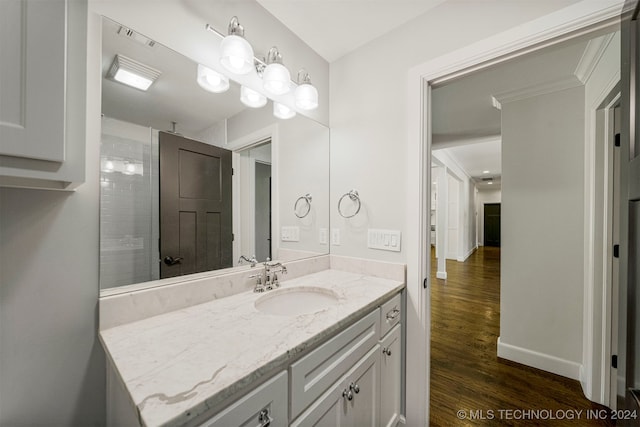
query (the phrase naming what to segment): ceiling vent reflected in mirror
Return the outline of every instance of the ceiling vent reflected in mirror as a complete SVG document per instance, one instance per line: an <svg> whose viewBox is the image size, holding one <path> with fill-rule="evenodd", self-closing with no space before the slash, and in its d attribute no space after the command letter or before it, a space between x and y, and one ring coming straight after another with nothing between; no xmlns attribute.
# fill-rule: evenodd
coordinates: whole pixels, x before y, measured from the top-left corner
<svg viewBox="0 0 640 427"><path fill-rule="evenodd" d="M156 42L124 26L120 26L117 31L117 34L131 40L151 48L155 46Z"/></svg>

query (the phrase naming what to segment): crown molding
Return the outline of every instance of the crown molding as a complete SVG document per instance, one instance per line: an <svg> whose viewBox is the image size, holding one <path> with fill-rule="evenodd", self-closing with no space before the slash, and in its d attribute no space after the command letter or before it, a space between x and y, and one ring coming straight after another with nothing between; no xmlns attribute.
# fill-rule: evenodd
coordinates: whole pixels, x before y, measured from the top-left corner
<svg viewBox="0 0 640 427"><path fill-rule="evenodd" d="M542 95L556 92L584 85L575 75L571 75L571 76L565 77L540 84L534 85L511 91L504 92L492 95L492 102L495 108L499 108L495 105L499 105L502 109L502 104L521 100Z"/></svg>
<svg viewBox="0 0 640 427"><path fill-rule="evenodd" d="M584 85L588 81L596 66L599 62L608 46L614 37L614 33L608 34L589 41L575 70L574 74Z"/></svg>

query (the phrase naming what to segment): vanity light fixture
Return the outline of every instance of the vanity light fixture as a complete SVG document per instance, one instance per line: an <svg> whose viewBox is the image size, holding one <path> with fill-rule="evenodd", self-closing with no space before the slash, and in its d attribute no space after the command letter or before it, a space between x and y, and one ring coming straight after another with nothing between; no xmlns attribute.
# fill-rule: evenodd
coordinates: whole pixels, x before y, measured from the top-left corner
<svg viewBox="0 0 640 427"><path fill-rule="evenodd" d="M240 24L237 17L233 16L230 21L228 28L228 35L223 38L220 47L221 55L220 62L230 72L241 75L247 74L254 70L254 54L253 49L248 41L244 37L244 28Z"/></svg>
<svg viewBox="0 0 640 427"><path fill-rule="evenodd" d="M289 70L282 64L282 57L277 48L278 47L273 47L267 52L266 65L262 74L263 82L263 86L266 91L274 95L282 95L290 91L291 83L291 78Z"/></svg>
<svg viewBox="0 0 640 427"><path fill-rule="evenodd" d="M295 103L296 107L302 110L312 110L318 107L318 91L312 84L308 73L302 68L298 73L298 85L294 91Z"/></svg>
<svg viewBox="0 0 640 427"><path fill-rule="evenodd" d="M116 81L130 86L143 91L147 90L161 74L161 72L153 68L125 56L117 54L107 74L108 77Z"/></svg>
<svg viewBox="0 0 640 427"><path fill-rule="evenodd" d="M293 118L296 114L296 112L285 105L274 101L273 106L273 113L275 117L282 119L288 119Z"/></svg>
<svg viewBox="0 0 640 427"><path fill-rule="evenodd" d="M242 103L249 107L254 108L260 108L267 104L267 98L260 93L252 89L245 86L241 86L241 95L240 99Z"/></svg>
<svg viewBox="0 0 640 427"><path fill-rule="evenodd" d="M225 76L205 66L198 64L197 71L197 83L204 89L210 92L217 93L221 93L227 91L229 88L229 79Z"/></svg>

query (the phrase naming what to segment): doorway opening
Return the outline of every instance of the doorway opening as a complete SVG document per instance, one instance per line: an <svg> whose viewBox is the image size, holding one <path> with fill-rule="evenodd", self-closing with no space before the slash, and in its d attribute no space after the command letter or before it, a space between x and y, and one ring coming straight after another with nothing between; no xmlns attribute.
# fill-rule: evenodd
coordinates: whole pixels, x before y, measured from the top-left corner
<svg viewBox="0 0 640 427"><path fill-rule="evenodd" d="M594 288L586 289L584 279L593 275L586 260L586 248L595 244L589 232L599 226L588 217L596 205L590 191L594 171L583 172L593 161L592 132L596 124L593 116L619 66L609 55L619 56L619 33L601 33L580 37L504 61L459 77L430 82L425 89L426 108L423 123L430 123L432 157L427 164L432 166L434 157L452 169L463 169L468 189L458 188L458 199L465 208L453 219L450 211L446 220L460 221L461 239L456 241L466 253L461 262L473 253L467 266L450 263L445 276L449 282L460 280L454 273L469 275L460 283L462 299L478 296L472 286L486 278L481 268L471 268L472 264L490 266L498 292L491 293L484 310L493 323L487 326L489 333L452 339L452 352L465 352L470 345L483 347L476 372L468 367L469 360L460 361L460 368L473 376L498 358L504 366L521 366L522 380L534 369L570 379L584 408L590 407L590 401L608 404L601 394L602 385L593 379L607 367L601 356L583 365L583 354L593 353L597 342L584 340L583 322L589 311L587 304L576 304L575 295L593 295ZM433 303L444 304L439 280L432 280L431 321L434 326L448 322L437 317L439 312L456 317L450 310L442 310ZM478 152L483 145L489 146L492 141L499 147L498 166L482 166L481 161L490 155ZM538 391L492 388L495 382L485 378L483 384L497 394L525 396ZM498 200L483 199L479 188L483 183L501 189ZM431 378L436 378L443 361L435 360L440 343L432 343ZM436 218L442 204L442 187L437 181ZM603 333L598 323L589 330L590 335ZM591 312L604 295L600 291L600 300L590 298ZM498 308L490 308L490 299L499 300ZM438 395L437 385L431 382L433 397ZM490 251L496 262L485 262ZM442 278L439 258L436 278ZM469 316L479 310L465 307ZM436 178L428 168L424 176ZM595 279L604 287L602 274ZM432 327L432 340L439 337ZM440 222L436 220L436 242ZM564 337L561 346L555 335ZM483 358L492 354L493 361ZM494 375L500 376L500 366Z"/></svg>

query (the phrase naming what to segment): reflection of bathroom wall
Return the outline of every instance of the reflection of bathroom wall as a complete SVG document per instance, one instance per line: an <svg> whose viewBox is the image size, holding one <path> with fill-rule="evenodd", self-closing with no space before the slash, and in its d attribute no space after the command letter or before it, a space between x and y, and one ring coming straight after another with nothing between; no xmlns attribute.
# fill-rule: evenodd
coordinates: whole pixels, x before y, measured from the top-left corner
<svg viewBox="0 0 640 427"><path fill-rule="evenodd" d="M152 132L150 128L104 117L102 123L101 155L100 254L100 282L102 288L124 285L158 279L157 246L153 252L154 241L153 218L158 216L154 209L152 188L152 174L157 174L152 157L158 150L152 150Z"/></svg>

